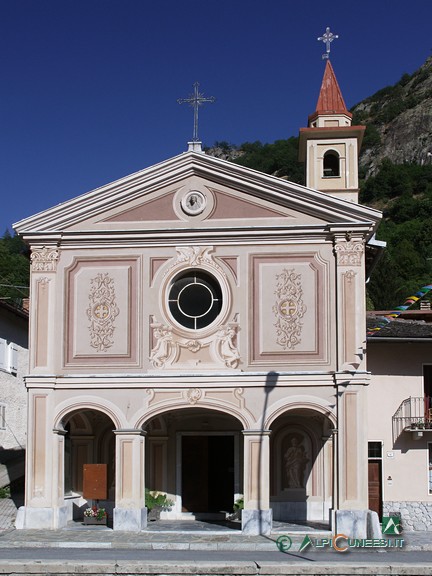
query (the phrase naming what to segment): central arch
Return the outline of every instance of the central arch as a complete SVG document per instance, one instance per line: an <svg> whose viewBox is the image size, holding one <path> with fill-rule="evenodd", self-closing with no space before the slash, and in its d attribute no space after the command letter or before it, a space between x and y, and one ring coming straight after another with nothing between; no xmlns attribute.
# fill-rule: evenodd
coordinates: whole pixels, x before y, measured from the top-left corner
<svg viewBox="0 0 432 576"><path fill-rule="evenodd" d="M142 426L146 433L146 485L151 492L164 493L175 503L170 510L163 511L162 518L181 519L186 517L198 519L223 519L233 512L233 504L243 493L243 424L231 415L221 411L198 407L188 407L161 413L147 420Z"/></svg>

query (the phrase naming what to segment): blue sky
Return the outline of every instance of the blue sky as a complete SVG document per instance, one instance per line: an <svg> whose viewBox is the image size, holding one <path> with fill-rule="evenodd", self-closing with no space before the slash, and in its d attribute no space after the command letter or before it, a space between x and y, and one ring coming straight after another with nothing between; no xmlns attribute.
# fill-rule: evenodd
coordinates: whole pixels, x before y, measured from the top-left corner
<svg viewBox="0 0 432 576"><path fill-rule="evenodd" d="M20 219L185 151L194 126L191 107L177 104L177 98L188 97L196 80L205 96L216 96L216 102L200 109L200 137L206 146L223 139L236 144L251 141L274 142L297 134L315 108L324 67L321 56L326 46L317 40L328 26L340 38L332 43L331 59L348 108L386 85L395 84L405 72L412 73L432 54L432 4L431 0L365 0L358 2L339 0L0 0L0 157L1 183L0 234Z"/></svg>

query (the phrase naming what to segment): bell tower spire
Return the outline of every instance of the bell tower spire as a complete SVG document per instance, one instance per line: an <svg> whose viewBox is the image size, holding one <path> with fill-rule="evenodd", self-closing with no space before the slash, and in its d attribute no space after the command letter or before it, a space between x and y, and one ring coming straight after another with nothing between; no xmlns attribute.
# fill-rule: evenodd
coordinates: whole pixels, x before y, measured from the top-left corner
<svg viewBox="0 0 432 576"><path fill-rule="evenodd" d="M305 162L306 178L307 186L350 201L358 202L358 155L366 126L352 126L352 115L347 109L330 60L327 57L323 78L315 112L309 116L307 128L300 129L299 161Z"/></svg>

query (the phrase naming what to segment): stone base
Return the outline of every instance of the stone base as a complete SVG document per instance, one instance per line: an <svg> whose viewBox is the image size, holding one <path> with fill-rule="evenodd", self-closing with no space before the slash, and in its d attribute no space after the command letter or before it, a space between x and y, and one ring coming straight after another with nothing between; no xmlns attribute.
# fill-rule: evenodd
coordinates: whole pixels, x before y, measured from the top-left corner
<svg viewBox="0 0 432 576"><path fill-rule="evenodd" d="M334 532L338 534L343 534L351 538L362 539L373 538L378 539L382 538L381 528L378 516L375 512L368 510L335 510L335 528Z"/></svg>
<svg viewBox="0 0 432 576"><path fill-rule="evenodd" d="M272 528L272 509L262 510L253 509L255 510L244 509L242 512L242 530L243 534L252 535L270 535Z"/></svg>
<svg viewBox="0 0 432 576"><path fill-rule="evenodd" d="M117 530L135 532L139 532L147 527L147 507L136 509L129 509L116 507L113 511L113 529Z"/></svg>
<svg viewBox="0 0 432 576"><path fill-rule="evenodd" d="M68 506L67 505L57 508L41 508L24 506L19 508L17 514L15 525L16 529L44 529L53 530L66 527L68 520Z"/></svg>

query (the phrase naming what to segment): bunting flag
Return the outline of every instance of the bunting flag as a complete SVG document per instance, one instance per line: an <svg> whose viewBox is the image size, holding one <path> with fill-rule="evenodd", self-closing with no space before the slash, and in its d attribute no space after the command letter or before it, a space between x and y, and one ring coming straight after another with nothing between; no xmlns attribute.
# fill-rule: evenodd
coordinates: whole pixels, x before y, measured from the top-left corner
<svg viewBox="0 0 432 576"><path fill-rule="evenodd" d="M414 295L410 296L405 300L404 304L395 308L391 313L384 316L378 317L379 323L376 327L367 331L367 335L373 335L384 327L393 320L398 317L401 313L409 308L419 300L425 296L428 292L432 290L432 283L423 287L417 291Z"/></svg>

